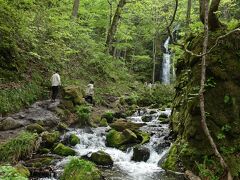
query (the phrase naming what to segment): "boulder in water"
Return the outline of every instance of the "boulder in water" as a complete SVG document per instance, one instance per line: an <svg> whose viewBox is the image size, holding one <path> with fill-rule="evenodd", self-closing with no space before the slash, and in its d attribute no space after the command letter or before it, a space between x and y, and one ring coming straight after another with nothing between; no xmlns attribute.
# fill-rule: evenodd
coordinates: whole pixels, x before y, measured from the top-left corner
<svg viewBox="0 0 240 180"><path fill-rule="evenodd" d="M76 153L73 149L69 147L64 145L61 143L60 143L54 148L53 152L58 155L63 156L74 156Z"/></svg>
<svg viewBox="0 0 240 180"><path fill-rule="evenodd" d="M108 166L112 166L113 165L113 161L110 155L106 153L103 151L98 151L94 153L93 152L90 158L91 160L92 161L98 165Z"/></svg>
<svg viewBox="0 0 240 180"><path fill-rule="evenodd" d="M74 146L80 143L80 139L74 134L71 134L69 137L69 144L73 146Z"/></svg>
<svg viewBox="0 0 240 180"><path fill-rule="evenodd" d="M81 159L77 158L72 158L69 163L65 166L63 176L62 174L61 179L74 180L100 180L102 179L101 174L98 168L92 163L86 160Z"/></svg>
<svg viewBox="0 0 240 180"><path fill-rule="evenodd" d="M138 147L134 147L133 151L133 155L132 160L139 162L141 161L145 161L145 162L149 159L150 155L150 150L148 148L141 146L136 146Z"/></svg>
<svg viewBox="0 0 240 180"><path fill-rule="evenodd" d="M10 117L7 117L7 118L0 121L0 130L2 131L16 129L23 126L23 124L21 122Z"/></svg>
<svg viewBox="0 0 240 180"><path fill-rule="evenodd" d="M150 115L144 115L146 116L142 116L142 118L141 118L143 122L150 122L152 120L152 116Z"/></svg>
<svg viewBox="0 0 240 180"><path fill-rule="evenodd" d="M128 129L127 129L122 132L116 131L117 130L112 130L108 133L106 137L107 145L108 146L112 147L119 148L123 145L135 143L137 142L137 137L135 133Z"/></svg>

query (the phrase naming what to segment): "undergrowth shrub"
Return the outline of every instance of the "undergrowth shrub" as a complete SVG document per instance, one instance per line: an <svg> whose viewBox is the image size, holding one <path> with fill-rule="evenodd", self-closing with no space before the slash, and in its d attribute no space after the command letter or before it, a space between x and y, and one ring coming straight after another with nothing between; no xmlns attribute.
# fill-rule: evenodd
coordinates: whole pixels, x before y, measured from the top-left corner
<svg viewBox="0 0 240 180"><path fill-rule="evenodd" d="M87 125L89 124L90 116L90 111L91 111L89 106L83 105L79 106L76 106L75 111L76 109L76 113L78 117L79 121L79 125Z"/></svg>

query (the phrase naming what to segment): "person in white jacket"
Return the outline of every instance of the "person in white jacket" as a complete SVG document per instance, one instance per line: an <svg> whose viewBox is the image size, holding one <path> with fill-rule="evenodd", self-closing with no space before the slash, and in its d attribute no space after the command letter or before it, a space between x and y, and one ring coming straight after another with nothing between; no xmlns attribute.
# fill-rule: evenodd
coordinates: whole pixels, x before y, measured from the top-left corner
<svg viewBox="0 0 240 180"><path fill-rule="evenodd" d="M85 100L89 103L94 105L93 94L94 96L94 82L93 81L89 81L91 82L87 85L86 92Z"/></svg>
<svg viewBox="0 0 240 180"><path fill-rule="evenodd" d="M56 71L57 72L53 74L51 78L52 90L52 101L55 101L57 97L59 90L59 86L61 85L61 81L60 76L58 73L60 72Z"/></svg>

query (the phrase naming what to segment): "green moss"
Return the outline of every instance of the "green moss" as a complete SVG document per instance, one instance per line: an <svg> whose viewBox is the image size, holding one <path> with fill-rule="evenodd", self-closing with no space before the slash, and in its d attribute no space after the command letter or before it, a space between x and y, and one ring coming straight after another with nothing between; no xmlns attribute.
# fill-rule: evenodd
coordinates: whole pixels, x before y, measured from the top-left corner
<svg viewBox="0 0 240 180"><path fill-rule="evenodd" d="M26 162L28 165L29 166L33 168L47 167L47 166L51 165L52 161L53 163L54 158L50 156L51 157L45 156L47 157L43 157L32 159L31 159Z"/></svg>
<svg viewBox="0 0 240 180"><path fill-rule="evenodd" d="M65 166L63 176L62 174L61 180L78 180L82 179L93 180L99 180L101 179L101 175L99 170L98 170L94 164L88 161L79 159L77 158L72 158L69 163Z"/></svg>
<svg viewBox="0 0 240 180"><path fill-rule="evenodd" d="M101 119L99 124L101 128L102 127L107 127L108 125L108 123L106 119L104 118L102 119Z"/></svg>
<svg viewBox="0 0 240 180"><path fill-rule="evenodd" d="M57 131L55 131L49 132L46 131L41 134L43 143L48 147L50 147L54 145L54 143L55 143L59 140L60 136L60 133Z"/></svg>
<svg viewBox="0 0 240 180"><path fill-rule="evenodd" d="M142 131L135 131L135 132L137 136L139 140L140 138L140 143L141 145L146 143L149 142L150 138L150 134L147 133Z"/></svg>
<svg viewBox="0 0 240 180"><path fill-rule="evenodd" d="M53 152L56 154L63 156L74 156L76 153L73 149L69 147L64 145L61 143L60 143L54 148Z"/></svg>
<svg viewBox="0 0 240 180"><path fill-rule="evenodd" d="M90 113L91 111L89 106L81 105L82 106L77 106L75 107L76 113L78 117L79 123L80 126L89 125L90 125Z"/></svg>
<svg viewBox="0 0 240 180"><path fill-rule="evenodd" d="M80 139L74 134L71 134L69 138L69 141L70 145L75 146L75 145L80 143Z"/></svg>
<svg viewBox="0 0 240 180"><path fill-rule="evenodd" d="M101 119L106 119L108 123L112 123L114 118L114 112L110 111L108 111L104 113L101 117Z"/></svg>
<svg viewBox="0 0 240 180"><path fill-rule="evenodd" d="M31 132L41 133L46 130L44 129L46 128L44 128L40 125L36 123L33 124L29 125L28 125L26 129Z"/></svg>
<svg viewBox="0 0 240 180"><path fill-rule="evenodd" d="M20 134L15 138L11 139L8 141L2 144L0 144L0 161L3 162L15 162L19 160L24 157L28 157L36 150L38 143L37 144L38 139L38 135L36 134L31 133L27 132L23 132Z"/></svg>
<svg viewBox="0 0 240 180"><path fill-rule="evenodd" d="M92 161L98 165L104 165L106 166L111 165L109 166L113 165L113 161L110 155L106 153L103 151L97 151L99 152L92 153L91 158L90 156L91 161Z"/></svg>
<svg viewBox="0 0 240 180"><path fill-rule="evenodd" d="M57 129L62 132L62 131L66 131L68 127L65 123L61 122L57 125Z"/></svg>
<svg viewBox="0 0 240 180"><path fill-rule="evenodd" d="M15 167L19 173L25 177L29 177L30 176L30 172L27 167L26 167L21 164L17 164Z"/></svg>
<svg viewBox="0 0 240 180"><path fill-rule="evenodd" d="M27 180L28 178L23 175L15 168L11 166L0 166L0 179L9 180Z"/></svg>
<svg viewBox="0 0 240 180"><path fill-rule="evenodd" d="M177 154L178 150L177 152L177 147L174 145L173 145L170 150L166 160L164 162L162 166L164 169L168 169L170 170L177 171L177 162L178 158Z"/></svg>

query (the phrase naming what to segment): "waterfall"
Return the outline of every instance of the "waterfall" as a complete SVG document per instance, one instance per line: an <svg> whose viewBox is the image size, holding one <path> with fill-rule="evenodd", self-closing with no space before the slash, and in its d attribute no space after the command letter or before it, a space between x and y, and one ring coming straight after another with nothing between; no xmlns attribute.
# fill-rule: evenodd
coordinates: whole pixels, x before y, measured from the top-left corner
<svg viewBox="0 0 240 180"><path fill-rule="evenodd" d="M169 51L169 45L170 37L168 37L166 41L164 43L165 53L163 55L162 70L162 83L165 84L170 84L170 77L171 61L170 63L171 59L171 55Z"/></svg>

